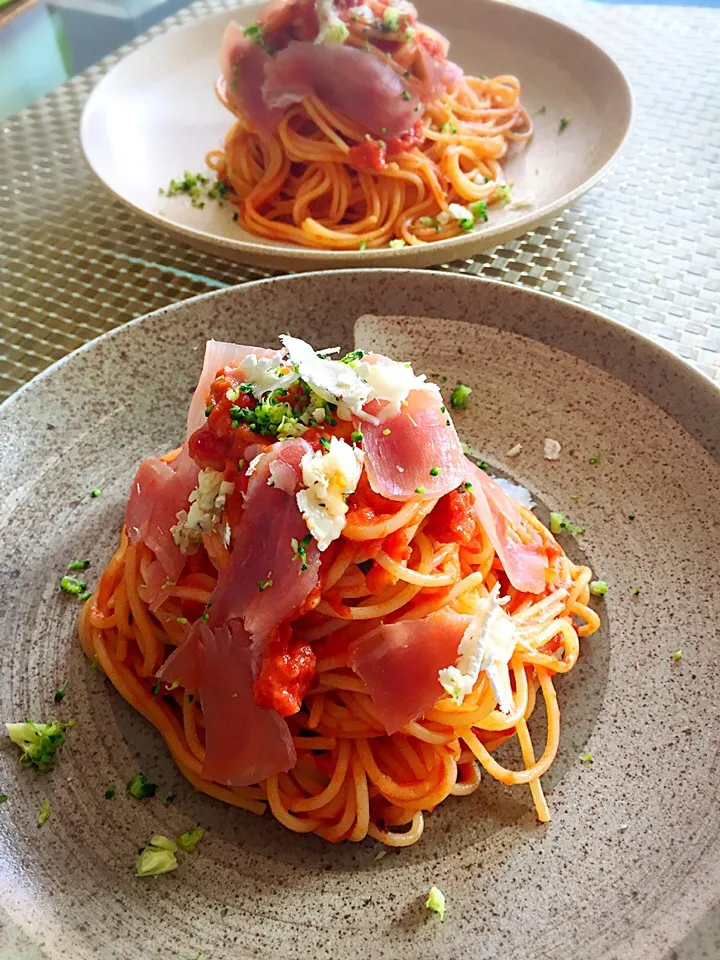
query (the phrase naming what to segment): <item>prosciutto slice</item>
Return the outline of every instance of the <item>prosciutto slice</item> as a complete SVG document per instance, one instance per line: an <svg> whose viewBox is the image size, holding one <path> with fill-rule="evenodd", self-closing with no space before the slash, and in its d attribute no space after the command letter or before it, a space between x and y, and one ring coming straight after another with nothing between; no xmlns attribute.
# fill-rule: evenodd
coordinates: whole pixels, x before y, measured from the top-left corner
<svg viewBox="0 0 720 960"><path fill-rule="evenodd" d="M176 522L177 513L186 507L190 493L197 485L199 467L191 460L185 447L178 456L169 464L155 457L148 458L142 462L133 482L126 512L126 526L130 542L134 544L143 542L153 551L167 578L176 582L185 564L185 558L173 540L171 528Z"/></svg>
<svg viewBox="0 0 720 960"><path fill-rule="evenodd" d="M252 656L249 637L238 620L212 629L204 623L197 623L187 638L170 656L158 675L167 683L179 682L196 691L202 703L206 750L202 773L207 779L231 786L245 786L263 781L270 775L289 770L296 763L296 753L287 723L275 711L258 707L253 698Z"/></svg>
<svg viewBox="0 0 720 960"><path fill-rule="evenodd" d="M438 389L430 385L426 388L411 390L399 414L375 424L364 421L356 425L362 429L368 479L374 492L392 500L406 500L411 497L436 498L447 494L467 478L467 463L455 428L447 412L442 410L443 401Z"/></svg>
<svg viewBox="0 0 720 960"><path fill-rule="evenodd" d="M303 455L312 449L304 439L299 438L276 444L259 461L251 477L241 521L233 533L233 548L230 563L219 580L212 602L210 623L217 624L242 617L246 628L259 647L284 620L288 619L305 601L317 583L320 555L314 540L307 546L307 569L303 571L291 544L292 538L301 541L308 531L298 507L294 493L301 479L300 461ZM276 483L273 477L282 477L282 486ZM268 581L269 585L261 590L259 585ZM291 486L289 480L290 475L295 479Z"/></svg>
<svg viewBox="0 0 720 960"><path fill-rule="evenodd" d="M285 49L267 61L264 67L265 78L263 96L268 107L283 109L312 95L319 97L328 105L378 136L394 139L411 130L418 117L418 98L389 64L366 52L346 45L330 45L292 41Z"/></svg>
<svg viewBox="0 0 720 960"><path fill-rule="evenodd" d="M272 107L267 103L263 93L263 86L265 79L265 68L271 59L261 45L254 43L245 35L242 27L233 20L228 25L222 38L220 50L220 63L224 88L221 90L234 112L244 114L258 131L267 135L272 134L283 113L282 108Z"/></svg>
<svg viewBox="0 0 720 960"><path fill-rule="evenodd" d="M350 665L365 684L379 718L389 734L394 733L429 709L444 693L438 678L438 671L456 663L460 640L472 618L441 610L422 619L402 621L379 627L354 641L350 648Z"/></svg>
<svg viewBox="0 0 720 960"><path fill-rule="evenodd" d="M512 585L518 590L534 594L541 594L545 592L548 561L539 535L526 524L516 505L492 478L468 459L466 467L466 476L472 483L475 510L479 521L501 560L505 571ZM516 531L523 529L529 539L528 543L521 542Z"/></svg>

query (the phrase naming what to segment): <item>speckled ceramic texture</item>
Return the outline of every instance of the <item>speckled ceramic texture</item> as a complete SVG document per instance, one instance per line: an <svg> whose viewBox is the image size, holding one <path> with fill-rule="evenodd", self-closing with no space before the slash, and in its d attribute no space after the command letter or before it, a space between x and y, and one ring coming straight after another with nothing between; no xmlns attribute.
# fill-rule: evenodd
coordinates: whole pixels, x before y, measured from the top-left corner
<svg viewBox="0 0 720 960"><path fill-rule="evenodd" d="M494 0L418 0L420 18L446 35L451 43L451 55L469 75L517 75L522 85L522 101L534 119L535 131L531 144L511 149L503 165L515 199L525 206L492 207L487 223L461 236L430 244L364 250L322 250L269 241L246 232L232 219L233 205L208 203L201 209L192 207L187 197L161 198L157 192L185 170L203 170L207 151L222 147L233 117L218 101L213 88L219 70L217 53L225 26L232 18L244 25L253 22L265 4L248 4L152 39L112 68L89 97L81 122L80 139L87 161L111 193L156 226L207 252L245 263L296 270L358 266L422 267L467 257L521 235L569 206L605 174L628 133L632 108L630 90L622 72L606 53L585 37L556 20ZM573 118L561 136L558 128L562 116Z"/></svg>
<svg viewBox="0 0 720 960"><path fill-rule="evenodd" d="M53 773L22 771L11 743L0 743L0 791L11 797L0 809L0 899L7 958L14 960L191 960L201 951L208 960L320 958L524 960L649 960L670 955L707 917L720 895L720 837L717 748L720 672L718 668L718 393L707 380L631 331L568 303L516 288L453 275L404 271L348 271L247 284L167 308L101 338L38 378L0 408L0 581L2 585L1 718L76 718ZM472 386L472 403L455 417L459 431L495 467L527 485L545 511L561 509L587 531L565 545L610 583L599 633L583 642L578 667L556 683L563 717L559 756L544 781L553 818L547 826L537 824L528 789L504 787L486 777L472 798L451 799L429 817L420 843L376 862L377 843L331 845L196 794L175 769L160 738L86 661L75 638L77 603L56 588L71 559L90 557L89 581L94 584L115 545L132 474L141 458L177 444L207 336L270 346L287 329L317 345L370 346L410 360L429 375ZM204 840L175 873L147 881L133 877L135 852L154 833L173 835L198 822L208 829ZM140 769L159 785L157 798L138 803L125 795L124 784ZM424 911L423 900L434 882L448 898L445 923ZM541 452L545 436L562 442L561 459L549 463ZM38 828L37 809L45 797L52 803L52 819ZM68 696L56 706L52 692L68 678ZM522 454L509 460L505 453L519 441ZM118 789L114 800L103 799L110 782ZM593 764L578 762L590 750Z"/></svg>

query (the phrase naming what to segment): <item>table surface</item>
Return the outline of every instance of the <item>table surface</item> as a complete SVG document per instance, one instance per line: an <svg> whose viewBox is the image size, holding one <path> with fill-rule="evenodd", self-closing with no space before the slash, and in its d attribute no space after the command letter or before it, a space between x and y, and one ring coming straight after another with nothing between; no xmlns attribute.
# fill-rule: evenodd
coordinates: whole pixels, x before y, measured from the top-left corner
<svg viewBox="0 0 720 960"><path fill-rule="evenodd" d="M720 383L720 217L720 10L714 8L603 4L581 0L538 0L532 6L573 25L604 47L625 70L634 91L636 116L631 139L613 173L567 212L526 235L473 258L439 267L520 284L589 305L652 337ZM78 118L89 92L105 71L133 48L170 28L233 6L228 0L198 0L6 121L0 139L0 255L4 259L0 287L5 305L0 322L0 397L7 396L39 371L99 334L165 304L209 290L274 274L196 252L146 224L109 196L86 167L78 143Z"/></svg>

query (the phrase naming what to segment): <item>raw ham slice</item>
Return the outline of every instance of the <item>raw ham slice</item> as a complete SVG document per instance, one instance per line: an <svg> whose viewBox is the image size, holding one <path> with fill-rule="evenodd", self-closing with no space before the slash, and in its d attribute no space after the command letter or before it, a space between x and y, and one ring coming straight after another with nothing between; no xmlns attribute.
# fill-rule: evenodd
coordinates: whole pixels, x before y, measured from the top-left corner
<svg viewBox="0 0 720 960"><path fill-rule="evenodd" d="M320 556L314 539L307 547L307 569L303 571L291 544L292 538L301 541L308 532L296 502L294 492L301 479L300 461L303 455L312 449L305 440L299 438L277 444L257 462L248 487L245 506L240 523L233 533L233 547L230 563L219 579L212 603L210 624L223 623L236 618L243 618L246 629L260 647L280 624L291 616L305 601L317 582ZM282 463L283 486L268 486L273 464L278 464L272 472L277 474ZM260 591L258 583L271 580L271 585ZM291 488L288 482L288 471L293 470L294 482Z"/></svg>
<svg viewBox="0 0 720 960"><path fill-rule="evenodd" d="M189 408L187 422L187 439L205 423L205 411L209 389L221 368L239 366L248 356L252 354L259 358L263 357L280 356L280 351L211 340L207 340L202 371Z"/></svg>
<svg viewBox="0 0 720 960"><path fill-rule="evenodd" d="M177 513L187 507L189 495L197 485L199 467L191 460L185 447L170 464L153 457L148 458L142 462L134 479L126 512L126 524L129 538L132 544L143 542L153 551L167 578L175 582L184 568L185 558L172 538L171 528L176 523Z"/></svg>
<svg viewBox="0 0 720 960"><path fill-rule="evenodd" d="M356 425L362 429L368 479L374 492L392 500L406 500L411 497L434 498L445 495L466 479L467 465L456 430L447 412L442 412L443 401L438 389L429 384L427 388L411 390L399 414L375 424L364 421ZM439 471L436 476L431 473L436 467ZM368 404L368 412L375 413ZM420 487L423 493L415 493Z"/></svg>
<svg viewBox="0 0 720 960"><path fill-rule="evenodd" d="M391 66L366 52L346 45L329 45L294 41L265 63L264 99L270 108L284 108L311 95L317 96L331 107L375 134L391 140L411 130L418 116L418 100Z"/></svg>
<svg viewBox="0 0 720 960"><path fill-rule="evenodd" d="M189 636L167 660L159 674L166 683L180 682L189 688L196 690L202 704L206 750L202 774L207 779L231 786L245 786L263 781L270 775L289 770L296 763L296 753L287 723L274 711L258 707L253 698L250 640L239 621L233 621L229 625L210 628L204 623L196 624Z"/></svg>
<svg viewBox="0 0 720 960"><path fill-rule="evenodd" d="M220 63L224 88L219 91L227 100L234 112L244 115L260 133L271 135L283 114L283 109L269 106L263 94L263 86L265 79L265 69L271 58L262 46L253 42L244 35L243 28L234 21L230 21L222 38L220 52Z"/></svg>
<svg viewBox="0 0 720 960"><path fill-rule="evenodd" d="M548 561L540 537L523 519L516 505L484 471L468 460L466 470L466 478L472 482L476 514L481 525L499 556L509 580L516 589L534 594L545 593ZM529 543L523 543L515 533L523 528L529 535Z"/></svg>
<svg viewBox="0 0 720 960"><path fill-rule="evenodd" d="M365 684L377 714L389 734L394 733L429 709L444 693L438 678L438 671L456 663L460 641L472 618L441 610L422 619L402 621L379 627L353 642L350 647L350 665Z"/></svg>

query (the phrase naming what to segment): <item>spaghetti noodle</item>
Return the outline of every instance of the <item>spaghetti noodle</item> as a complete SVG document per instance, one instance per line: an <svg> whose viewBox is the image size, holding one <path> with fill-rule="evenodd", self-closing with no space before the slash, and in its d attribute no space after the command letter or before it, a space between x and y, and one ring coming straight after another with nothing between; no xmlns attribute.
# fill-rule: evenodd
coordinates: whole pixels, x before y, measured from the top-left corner
<svg viewBox="0 0 720 960"><path fill-rule="evenodd" d="M478 790L482 771L505 784L528 784L540 821L550 818L540 779L552 763L558 749L560 720L553 679L571 670L579 654L579 640L599 627L599 616L588 606L591 569L573 564L531 511L518 506L519 528L506 534L515 543L534 542L545 563L545 587L535 594L513 587L502 560L472 508L472 493L464 488L436 497L389 500L371 489L366 452L362 476L346 502L348 510L342 532L322 555L316 587L273 636L283 638L284 651L310 648L312 661L308 682L294 710L281 697L274 702L287 721L296 759L292 768L275 772L259 783L236 787L211 780L203 772L206 750L203 702L195 686L156 679L169 656L186 642L193 625L204 621L242 541L230 501L241 511L254 508L246 478L225 505L232 532L229 538L218 525L201 533L198 549L184 558L182 573L172 582L163 582L161 603L151 599L157 553L142 541L132 544L124 528L118 548L80 617L79 636L87 656L96 660L121 695L159 730L182 773L198 790L256 814L269 810L286 828L299 833L315 833L332 842L373 837L396 848L417 842L423 831L424 815L450 796L464 797ZM387 720L356 668L358 642L391 626L411 629L434 615L472 619L480 601L498 593L507 598L505 609L515 632L507 667L512 701L502 710L490 670L482 670L462 702L438 687L433 704L389 734ZM227 368L213 382L208 409L214 412L189 445L191 450L207 449L196 438L218 428L222 410L216 402L248 373L241 368L234 380ZM348 434L349 424L337 419L302 435L315 451L309 462L322 460L325 439ZM547 715L547 742L536 751L527 726L541 698ZM509 769L492 756L497 748L517 735L523 762L522 770ZM268 663L267 649L253 688L258 699L258 677L271 678L282 659ZM261 456L272 456L300 441L266 442ZM405 676L393 679L399 695L414 680ZM243 444L252 452L259 435L247 433ZM234 458L224 476L239 476ZM172 467L177 451L163 460Z"/></svg>
<svg viewBox="0 0 720 960"><path fill-rule="evenodd" d="M468 77L447 60L447 40L417 22L412 5L401 5L404 16L393 18L394 30L386 29L387 13L395 8L384 0L372 0L361 8L339 3L338 15L347 33L343 47L377 61L405 86L401 96L420 98L401 135L389 137L379 121L369 130L366 110L361 120L352 117L354 101L346 96L340 106L329 100L334 88L307 81L305 98L292 97L271 126L262 128L248 115L247 98L233 93L235 72L229 67L216 87L220 100L238 118L226 136L223 149L209 152L207 162L237 206L239 224L254 236L332 251L422 244L459 235L486 219L488 207L509 203L510 193L502 165L511 146L530 140L534 127L520 100L520 83L514 76ZM317 32L314 7L303 0L291 0L278 11L276 7L252 26L256 43L269 36L273 54L303 46L317 51L317 43L292 41ZM341 59L336 84L344 83Z"/></svg>

